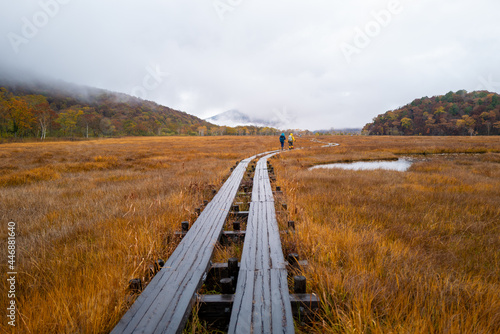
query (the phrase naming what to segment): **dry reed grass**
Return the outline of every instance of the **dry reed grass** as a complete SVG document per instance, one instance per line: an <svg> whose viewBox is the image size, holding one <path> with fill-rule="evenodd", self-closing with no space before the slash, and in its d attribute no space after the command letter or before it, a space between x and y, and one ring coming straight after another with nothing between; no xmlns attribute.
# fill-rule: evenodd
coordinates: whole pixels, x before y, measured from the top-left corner
<svg viewBox="0 0 500 334"><path fill-rule="evenodd" d="M500 239L499 235L500 145L498 138L465 138L325 137L323 141L337 141L343 146L323 149L319 144L300 140L297 146L307 146L309 150L296 150L273 159L279 185L284 186L285 194L278 201L288 203L289 211L278 214L282 228L290 218L297 221L297 234L282 235L284 252L298 251L310 264L307 274L309 290L320 294L323 308L315 324L298 326L298 332L309 333L467 332L472 333L497 332L500 327ZM130 138L75 142L0 145L0 216L2 222L16 221L18 228L18 333L108 333L133 300L127 290L128 279L138 277L148 280L148 267L158 258L167 259L179 240L173 235L181 220L194 220L193 210L209 197L211 187L219 187L235 161L276 147L276 138L223 137L219 138ZM323 170L308 171L307 167L322 163L354 160L393 159L402 154L423 153L488 152L479 156L442 157L417 163L406 173L383 171L360 172ZM215 260L222 262L242 251L237 247L218 250ZM192 331L203 332L202 324L192 323ZM1 296L6 294L6 281L0 284ZM2 321L1 331L12 332ZM6 299L1 298L0 307L6 309ZM1 229L0 238L6 238L6 228Z"/></svg>
<svg viewBox="0 0 500 334"><path fill-rule="evenodd" d="M17 222L17 241L18 250L16 268L19 274L16 293L18 310L17 327L13 330L3 319L0 325L1 332L29 333L109 333L133 300L127 290L128 280L139 277L147 282L149 265L159 258L167 259L179 241L174 235L183 220L195 220L194 209L211 196L211 188L219 188L235 161L277 147L277 139L261 137L170 138L129 138L71 142L5 144L0 146L0 220L4 225L0 233L0 238L6 241L7 221ZM0 308L5 310L7 306L7 283L4 279L0 285ZM6 272L6 260L0 264L2 272Z"/></svg>
<svg viewBox="0 0 500 334"><path fill-rule="evenodd" d="M341 143L340 147L326 148L316 147L279 156L275 165L279 183L284 185L291 219L298 221L296 234L284 239L284 249L296 249L310 264L307 272L309 289L318 294L322 302L322 309L316 322L298 329L305 333L498 333L500 326L500 166L500 142L498 138L344 137L324 137L323 141L335 141ZM370 160L380 158L393 158L400 154L444 153L489 152L483 155L437 156L414 164L408 172L379 171L307 170L311 165L350 160Z"/></svg>

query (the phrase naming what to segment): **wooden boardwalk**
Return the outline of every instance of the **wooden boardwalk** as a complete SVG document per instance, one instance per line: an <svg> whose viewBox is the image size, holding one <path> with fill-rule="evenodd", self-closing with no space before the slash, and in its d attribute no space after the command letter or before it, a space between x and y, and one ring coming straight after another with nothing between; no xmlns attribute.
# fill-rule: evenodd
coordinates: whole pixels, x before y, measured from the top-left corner
<svg viewBox="0 0 500 334"><path fill-rule="evenodd" d="M195 295L202 284L205 276L210 267L210 260L223 228L224 224L249 162L256 157L251 157L240 162L223 186L201 214L160 271L152 280L119 322L111 333L115 334L128 333L181 333L196 299Z"/></svg>
<svg viewBox="0 0 500 334"><path fill-rule="evenodd" d="M280 235L276 218L274 197L267 166L267 159L279 151L264 153L268 155L259 160L256 165L244 244L236 284L235 294L204 296L204 303L211 303L215 306L225 305L221 311L226 314L231 309L228 332L236 334L255 333L294 333L294 323L291 304L297 309L311 302L311 295L290 295L287 278L287 269L281 246ZM111 333L182 333L196 298L197 293L204 281L211 266L211 259L215 246L221 237L224 225L249 163L257 157L253 156L240 162L223 186L201 214L162 268L115 327Z"/></svg>
<svg viewBox="0 0 500 334"><path fill-rule="evenodd" d="M251 333L294 333L294 327L292 311L288 286L286 265L281 246L280 235L276 219L273 194L266 164L268 158L274 154L270 154L258 161L255 173L245 239L232 310L228 333L240 334Z"/></svg>

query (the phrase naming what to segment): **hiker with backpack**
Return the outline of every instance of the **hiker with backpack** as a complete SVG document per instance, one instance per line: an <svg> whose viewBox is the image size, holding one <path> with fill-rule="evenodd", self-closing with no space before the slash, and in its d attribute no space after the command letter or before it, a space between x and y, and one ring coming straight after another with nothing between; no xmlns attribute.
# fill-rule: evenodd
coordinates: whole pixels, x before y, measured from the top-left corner
<svg viewBox="0 0 500 334"><path fill-rule="evenodd" d="M283 132L279 138L281 146L281 150L284 150L284 145L286 138L285 134Z"/></svg>
<svg viewBox="0 0 500 334"><path fill-rule="evenodd" d="M289 137L288 135L288 146L289 150L293 149L294 148L293 146L295 139L293 135L293 133L290 133Z"/></svg>

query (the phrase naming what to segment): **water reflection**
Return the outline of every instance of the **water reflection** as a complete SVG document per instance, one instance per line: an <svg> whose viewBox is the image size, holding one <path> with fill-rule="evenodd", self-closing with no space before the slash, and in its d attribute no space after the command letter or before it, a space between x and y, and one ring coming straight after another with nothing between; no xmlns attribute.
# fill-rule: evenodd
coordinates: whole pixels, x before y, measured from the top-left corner
<svg viewBox="0 0 500 334"><path fill-rule="evenodd" d="M318 165L309 169L325 168L329 169L338 168L348 170L378 170L376 169L390 170L403 172L409 169L413 162L407 159L400 159L396 161L374 161L364 162L342 163L338 163L323 165Z"/></svg>

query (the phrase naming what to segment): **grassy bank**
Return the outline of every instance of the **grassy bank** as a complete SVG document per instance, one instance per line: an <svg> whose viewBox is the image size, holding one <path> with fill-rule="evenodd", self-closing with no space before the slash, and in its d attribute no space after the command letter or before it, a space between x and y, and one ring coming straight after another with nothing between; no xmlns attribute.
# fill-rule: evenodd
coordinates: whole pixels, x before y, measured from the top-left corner
<svg viewBox="0 0 500 334"><path fill-rule="evenodd" d="M381 137L377 138L327 137L323 141L335 141L341 143L341 147L312 149L279 156L276 168L279 183L284 185L292 220L297 220L298 233L285 242L295 245L302 258L309 259L309 288L320 296L323 306L319 319L311 326L300 327L303 333L430 333L495 333L500 326L500 159L498 138L407 138ZM399 154L440 153L479 152L486 154L475 155L436 156L414 164L408 172L381 171L307 170L309 166L330 162L390 158Z"/></svg>
<svg viewBox="0 0 500 334"><path fill-rule="evenodd" d="M109 333L132 301L126 291L129 279L138 278L148 281L148 267L158 258L167 259L179 241L174 235L183 220L195 220L194 209L211 196L211 190L219 187L236 161L277 146L269 137L171 138L128 138L78 142L26 143L0 145L0 220L2 224L0 239L7 240L7 222L12 221L17 223L17 263L18 279L16 292L18 312L17 333ZM7 281L2 279L0 309L7 309ZM0 333L12 331L3 316ZM3 272L7 272L6 260L0 264Z"/></svg>

